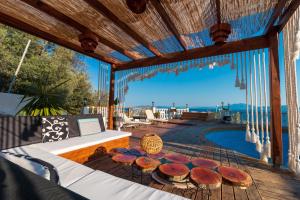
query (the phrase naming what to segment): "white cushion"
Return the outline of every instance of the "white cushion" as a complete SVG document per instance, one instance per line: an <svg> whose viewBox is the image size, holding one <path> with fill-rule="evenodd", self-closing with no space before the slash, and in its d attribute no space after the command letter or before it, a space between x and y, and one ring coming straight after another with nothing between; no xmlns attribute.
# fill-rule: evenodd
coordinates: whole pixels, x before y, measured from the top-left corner
<svg viewBox="0 0 300 200"><path fill-rule="evenodd" d="M28 155L32 157L37 158L44 160L47 160L49 158L54 156L54 155L48 152L35 148L30 145L26 145L26 146L17 147L4 150L1 151L5 152L9 152L17 154Z"/></svg>
<svg viewBox="0 0 300 200"><path fill-rule="evenodd" d="M34 173L35 174L45 178L49 180L50 180L50 173L48 169L47 169L42 165L36 162L34 162L25 158L26 157L19 157L15 155L11 154L4 153L0 153L0 156L20 166L25 169Z"/></svg>
<svg viewBox="0 0 300 200"><path fill-rule="evenodd" d="M101 131L101 129L98 118L89 118L87 119L78 119L78 124L80 132L80 135L83 136L93 134L100 133Z"/></svg>
<svg viewBox="0 0 300 200"><path fill-rule="evenodd" d="M67 188L89 199L94 200L104 199L115 200L121 200L119 199L126 200L183 200L187 198L185 198L155 189L139 184L119 178L100 171L96 171L86 176L68 187Z"/></svg>
<svg viewBox="0 0 300 200"><path fill-rule="evenodd" d="M51 164L55 167L57 172L58 172L60 184L61 185L65 187L77 181L83 177L93 172L94 170L90 168L72 161L55 155L45 151L35 148L30 145L30 146L17 147L15 148L4 150L3 151L21 154L26 155L43 160ZM22 163L10 160L13 162L24 168L26 168L26 166ZM43 143L41 144L45 144L47 143ZM5 155L7 154L2 154Z"/></svg>
<svg viewBox="0 0 300 200"><path fill-rule="evenodd" d="M64 187L66 187L75 182L79 180L89 174L93 172L94 172L94 170L90 168L67 159L57 156L53 155L53 157L52 157L47 160L45 160L54 166L55 166L57 173L58 171L60 185Z"/></svg>
<svg viewBox="0 0 300 200"><path fill-rule="evenodd" d="M102 143L125 137L131 136L131 133L127 132L108 130L106 130L100 134L96 134L79 137L70 138L65 140L58 141L49 143L41 143L30 145L31 146L57 155L76 150L90 146L91 146Z"/></svg>

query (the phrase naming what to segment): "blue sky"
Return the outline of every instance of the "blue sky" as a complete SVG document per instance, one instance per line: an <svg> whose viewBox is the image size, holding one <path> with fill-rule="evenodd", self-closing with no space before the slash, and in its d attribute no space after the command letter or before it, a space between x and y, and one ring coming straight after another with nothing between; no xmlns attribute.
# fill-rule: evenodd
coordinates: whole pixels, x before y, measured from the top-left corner
<svg viewBox="0 0 300 200"><path fill-rule="evenodd" d="M190 106L214 106L218 104L222 101L232 104L235 103L245 103L245 91L234 87L234 83L236 74L236 70L231 70L229 65L221 67L216 67L212 70L207 68L207 67L201 70L194 69L181 73L177 76L173 73L160 73L151 79L147 79L142 81L133 82L129 84L129 90L126 96L126 106L150 105L153 100L156 105L170 106L174 101L177 106L188 104ZM98 73L98 66L99 64L97 60L90 58L86 58L86 63L88 67L88 73L93 86L95 90L97 89ZM282 44L279 47L280 61L282 104L285 105L285 97L283 65L283 49ZM296 65L300 65L299 59ZM298 69L298 78L300 74Z"/></svg>

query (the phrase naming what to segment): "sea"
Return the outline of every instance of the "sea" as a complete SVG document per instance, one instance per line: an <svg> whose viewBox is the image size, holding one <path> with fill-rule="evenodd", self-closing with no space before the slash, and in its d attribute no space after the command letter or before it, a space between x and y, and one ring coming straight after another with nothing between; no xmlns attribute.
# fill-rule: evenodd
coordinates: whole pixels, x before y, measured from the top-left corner
<svg viewBox="0 0 300 200"><path fill-rule="evenodd" d="M247 108L245 104L237 104L229 106L229 108L231 113L235 113L239 112L240 114L241 120L244 122L246 122L247 118ZM190 112L216 112L217 108L218 107L190 107ZM287 127L288 125L288 118L287 107L283 105L281 110L282 112L282 125L283 127ZM249 106L248 110L250 119L251 121L251 107ZM268 106L268 120L270 123L270 109ZM265 114L265 108L263 108L263 114L264 112L263 120L266 121ZM256 120L256 112L254 108L254 120ZM259 118L259 123L260 121L260 108L258 108ZM227 108L227 106L223 106L226 108Z"/></svg>

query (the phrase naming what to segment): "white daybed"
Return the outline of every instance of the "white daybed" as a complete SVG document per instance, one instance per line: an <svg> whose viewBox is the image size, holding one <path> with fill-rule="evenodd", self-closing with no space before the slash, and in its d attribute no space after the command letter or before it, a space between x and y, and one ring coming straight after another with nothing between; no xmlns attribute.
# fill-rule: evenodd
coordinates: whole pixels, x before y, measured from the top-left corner
<svg viewBox="0 0 300 200"><path fill-rule="evenodd" d="M41 143L35 144L3 150L0 155L26 169L23 164L13 155L2 152L10 152L16 154L21 154L26 155L46 161L54 166L58 172L60 184L62 186L89 199L93 199L97 200L101 199L118 200L167 200L180 200L187 199L182 197L129 181L122 179L98 170L94 170L78 163L62 157L58 155L97 144L130 136L131 133L107 130L103 132L86 136L76 137L60 141L49 143ZM35 169L26 168L36 174Z"/></svg>

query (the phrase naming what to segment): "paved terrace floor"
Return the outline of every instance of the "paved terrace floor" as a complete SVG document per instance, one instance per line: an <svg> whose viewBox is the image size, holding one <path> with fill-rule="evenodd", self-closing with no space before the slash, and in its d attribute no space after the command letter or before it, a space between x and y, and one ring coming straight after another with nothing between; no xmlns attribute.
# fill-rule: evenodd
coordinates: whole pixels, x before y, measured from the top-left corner
<svg viewBox="0 0 300 200"><path fill-rule="evenodd" d="M196 157L206 157L218 161L223 165L230 166L234 166L244 170L250 174L253 180L253 185L245 190L227 185L222 184L221 188L212 191L212 195L208 196L206 192L199 190L197 194L194 190L185 190L163 185L156 182L149 176L145 176L143 180L143 184L148 186L196 200L204 199L217 200L253 200L262 199L289 200L300 199L300 180L287 171L275 169L268 165L261 163L257 160L230 150L221 148L205 140L204 135L212 129L239 129L242 127L235 125L226 125L214 122L209 122L193 123L181 121L175 121L175 124L159 124L139 127L134 129L129 130L134 134L130 139L130 146L135 147L139 145L140 138L146 133L156 133L161 136L164 142L164 151L169 152L176 152L185 154L191 158ZM93 161L86 163L89 167L100 170L119 177L140 183L140 178L131 178L130 168L125 168L111 161L110 157L104 155Z"/></svg>

